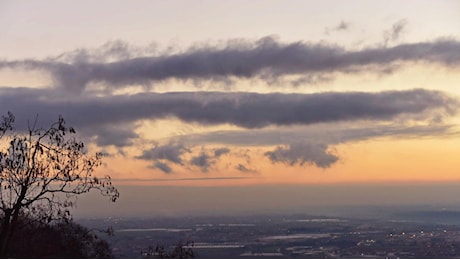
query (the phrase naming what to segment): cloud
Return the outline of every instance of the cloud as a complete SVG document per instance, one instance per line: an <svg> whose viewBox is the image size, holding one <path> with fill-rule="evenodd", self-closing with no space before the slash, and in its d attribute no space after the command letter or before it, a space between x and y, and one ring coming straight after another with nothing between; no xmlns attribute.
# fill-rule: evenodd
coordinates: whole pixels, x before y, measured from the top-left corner
<svg viewBox="0 0 460 260"><path fill-rule="evenodd" d="M139 135L135 133L133 129L127 126L119 125L120 126L108 125L103 125L99 127L83 128L83 132L86 136L90 136L95 135L95 143L99 146L107 146L111 145L115 146L119 148L130 146L132 145L135 139L139 138Z"/></svg>
<svg viewBox="0 0 460 260"><path fill-rule="evenodd" d="M349 28L350 24L343 21L341 21L340 24L333 28L336 30L347 30Z"/></svg>
<svg viewBox="0 0 460 260"><path fill-rule="evenodd" d="M240 163L241 164L239 164L234 168L237 170L241 172L247 173L251 173L256 172L255 170L251 169Z"/></svg>
<svg viewBox="0 0 460 260"><path fill-rule="evenodd" d="M187 146L180 142L172 142L162 145L156 145L152 148L143 151L140 156L134 157L137 159L149 161L153 163L149 168L159 169L165 173L171 173L172 169L167 162L172 163L177 165L186 166L190 165L199 167L202 172L207 172L212 166L216 164L220 157L225 154L230 153L230 149L226 148L210 149L207 150L203 148L199 154L191 157L189 161L184 159L183 155L191 153L193 146Z"/></svg>
<svg viewBox="0 0 460 260"><path fill-rule="evenodd" d="M407 21L404 19L402 19L393 24L392 28L391 29L384 32L384 46L386 47L389 42L397 41L400 37L401 35L404 31L407 25Z"/></svg>
<svg viewBox="0 0 460 260"><path fill-rule="evenodd" d="M201 152L199 155L193 157L190 161L191 165L198 166L201 170L202 172L206 172L210 169L209 168L216 164L218 160L222 155L230 153L230 149L223 147L225 148L220 148L216 149L213 151L213 155L210 155L207 151L203 150Z"/></svg>
<svg viewBox="0 0 460 260"><path fill-rule="evenodd" d="M251 146L260 147L277 145L276 149L263 153L272 163L283 163L292 166L297 165L304 166L312 164L322 168L328 168L340 160L339 155L331 151L331 147L338 144L384 137L397 138L418 138L440 136L458 135L452 125L430 125L408 126L395 124L389 125L357 126L349 124L328 124L313 126L302 126L271 129L256 129L240 131L221 131L185 136L180 136L178 140L191 146L200 145L212 145L224 143L234 146ZM207 151L203 149L199 155L192 157L189 164L199 167L202 172L207 172L217 161L227 148L221 148ZM257 171L239 163L234 168L239 171L247 173Z"/></svg>
<svg viewBox="0 0 460 260"><path fill-rule="evenodd" d="M222 143L233 146L266 146L281 145L293 143L300 141L312 143L320 143L332 145L349 142L358 141L381 137L404 138L417 138L439 136L447 136L455 132L453 125L421 125L409 126L402 124L395 123L389 124L373 124L356 125L353 123L334 123L309 126L279 127L275 129L227 130L229 131L217 131L199 134L183 135L177 137L179 141L192 145L202 144L209 145L222 144Z"/></svg>
<svg viewBox="0 0 460 260"><path fill-rule="evenodd" d="M91 51L79 50L79 53L85 53L70 61L60 61L65 59L56 59L38 60L30 59L14 61L0 61L0 68L16 68L40 70L49 72L54 79L56 87L74 92L83 92L90 83L104 83L108 91L134 84L144 85L170 79L199 81L203 80L226 79L230 77L243 78L252 78L256 77L270 81L280 76L293 75L305 76L318 74L322 77L326 74L338 72L355 72L380 67L389 68L394 62L422 62L435 63L450 67L458 67L460 60L460 42L450 39L439 40L432 42L422 42L396 45L392 47L383 46L356 50L348 50L340 46L321 43L316 44L305 42L282 43L273 37L265 37L255 41L242 40L236 41L229 41L223 46L204 46L192 48L182 52L148 56L129 55L123 46L111 48L110 55L118 57L116 61L110 62L98 62L98 58L91 59ZM395 24L392 29L385 34L386 41L395 40L399 38L407 22L403 20ZM344 24L340 28L348 27Z"/></svg>
<svg viewBox="0 0 460 260"><path fill-rule="evenodd" d="M339 24L334 27L330 28L329 27L325 29L325 34L328 35L329 35L329 33L336 31L345 31L349 29L350 25L350 23L343 21L342 20Z"/></svg>
<svg viewBox="0 0 460 260"><path fill-rule="evenodd" d="M162 145L157 145L150 149L144 150L141 155L136 157L136 159L141 159L145 160L154 161L155 163L159 160L163 160L171 162L180 165L184 164L183 160L181 157L184 153L188 153L192 152L186 147L183 144L173 143Z"/></svg>
<svg viewBox="0 0 460 260"><path fill-rule="evenodd" d="M278 146L273 150L265 153L265 155L272 163L284 163L290 165L297 165L314 164L322 168L328 168L339 160L339 155L330 152L329 148L338 144L384 137L397 138L419 138L441 136L458 135L452 125L428 125L408 126L403 124L395 123L388 125L376 124L364 126L359 126L349 123L335 123L309 126L282 127L274 129L262 129L223 131L212 132L179 137L180 141L190 144L211 145L225 143L232 146L257 147ZM238 170L245 172L244 167L236 166Z"/></svg>
<svg viewBox="0 0 460 260"><path fill-rule="evenodd" d="M214 150L214 156L217 158L225 154L227 154L231 151L229 150L231 149L225 147L221 148Z"/></svg>
<svg viewBox="0 0 460 260"><path fill-rule="evenodd" d="M172 171L171 167L167 164L159 161L156 161L153 166L152 168L154 168L159 169L165 173L171 173Z"/></svg>
<svg viewBox="0 0 460 260"><path fill-rule="evenodd" d="M74 63L78 64L83 63L107 63L119 61L149 55L154 55L158 52L157 48L157 44L151 44L145 47L137 47L130 44L130 43L119 40L115 40L113 41L109 41L97 48L91 49L79 48L69 52L65 52L58 55L55 57L47 59L64 63Z"/></svg>
<svg viewBox="0 0 460 260"><path fill-rule="evenodd" d="M210 156L204 152L202 152L197 156L193 157L190 162L192 165L200 167L203 172L207 172L208 170L215 162L214 158Z"/></svg>
<svg viewBox="0 0 460 260"><path fill-rule="evenodd" d="M248 93L198 92L152 93L145 93L134 95L123 95L96 97L65 97L57 96L51 91L46 91L0 88L0 111L11 111L19 118L25 119L34 118L37 113L41 121L50 122L60 114L76 128L96 128L102 125L131 125L138 120L151 119L149 120L176 118L185 122L207 125L230 124L246 128L260 128L271 126L306 125L320 123L362 120L385 121L400 119L406 116L408 120L417 120L422 121L452 115L456 112L459 101L441 92L419 89L404 91L386 91L374 93L356 92L330 92L310 94L288 94L272 93L268 94Z"/></svg>
<svg viewBox="0 0 460 260"><path fill-rule="evenodd" d="M285 163L291 165L299 164L302 166L307 163L310 164L314 164L318 167L323 168L327 168L339 160L338 156L328 151L328 146L321 144L299 143L283 146L278 146L275 150L264 153L273 163Z"/></svg>

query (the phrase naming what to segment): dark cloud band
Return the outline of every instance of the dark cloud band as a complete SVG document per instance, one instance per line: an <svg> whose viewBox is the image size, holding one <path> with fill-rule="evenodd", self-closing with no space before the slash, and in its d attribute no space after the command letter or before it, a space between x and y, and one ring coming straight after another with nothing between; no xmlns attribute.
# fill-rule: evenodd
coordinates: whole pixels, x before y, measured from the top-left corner
<svg viewBox="0 0 460 260"><path fill-rule="evenodd" d="M426 120L430 111L437 111L439 115L453 114L456 110L458 105L457 100L441 92L418 89L406 91L388 91L376 93L353 92L337 93L332 92L311 94L275 94L239 93L206 92L154 93L145 93L137 95L126 95L99 97L52 98L52 92L48 91L41 92L37 90L31 91L4 89L0 89L0 111L11 111L18 114L18 118L34 118L36 113L43 119L55 119L57 114L61 114L77 127L99 127L104 124L130 123L143 119L152 119L177 118L185 122L191 122L205 125L230 124L247 128L259 128L271 125L305 125L317 123L357 120L390 120L400 116L406 115L414 119ZM124 131L124 135L132 137Z"/></svg>
<svg viewBox="0 0 460 260"><path fill-rule="evenodd" d="M436 63L451 67L458 67L460 63L460 42L453 40L442 40L431 42L425 42L402 44L392 47L383 46L358 50L348 50L343 47L325 44L313 44L304 42L282 43L271 37L265 37L255 42L241 41L237 43L231 41L224 47L205 46L197 48L192 48L184 52L157 56L141 56L133 58L126 54L127 50L123 48L110 49L110 55L120 50L120 59L112 62L97 62L89 57L81 59L82 55L77 55L75 59L63 61L56 59L45 60L1 61L0 68L16 68L35 69L49 71L59 87L78 92L84 90L90 82L105 82L109 89L132 84L142 84L170 79L191 80L205 80L231 77L246 78L259 77L271 80L275 77L286 75L309 75L319 73L350 72L358 69L362 70L368 67L385 66L385 68L396 62L423 62ZM403 27L403 23L394 27L390 39L397 38Z"/></svg>

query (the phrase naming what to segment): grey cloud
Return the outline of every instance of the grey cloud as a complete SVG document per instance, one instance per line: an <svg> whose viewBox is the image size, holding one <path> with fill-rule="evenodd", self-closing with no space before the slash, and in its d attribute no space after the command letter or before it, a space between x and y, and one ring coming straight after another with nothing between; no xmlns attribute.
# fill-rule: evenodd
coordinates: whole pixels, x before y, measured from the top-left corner
<svg viewBox="0 0 460 260"><path fill-rule="evenodd" d="M387 46L388 43L394 41L398 40L401 35L404 31L407 25L407 21L404 19L402 19L393 24L392 28L391 29L384 32L384 46Z"/></svg>
<svg viewBox="0 0 460 260"><path fill-rule="evenodd" d="M242 164L239 164L234 168L241 172L248 173L257 172L254 170L249 168Z"/></svg>
<svg viewBox="0 0 460 260"><path fill-rule="evenodd" d="M124 126L104 125L100 127L83 128L81 131L85 136L90 136L95 135L95 141L97 145L102 146L106 146L113 145L120 148L132 145L135 139L139 138L139 135L135 133L133 127Z"/></svg>
<svg viewBox="0 0 460 260"><path fill-rule="evenodd" d="M182 143L177 142L173 142L163 145L157 145L152 148L143 151L142 155L136 157L136 159L150 161L154 164L150 168L156 168L166 173L171 173L172 171L171 167L165 161L184 166L189 163L191 165L196 166L200 168L202 172L206 172L218 161L219 157L225 154L230 152L230 149L226 148L213 149L213 155L208 154L211 151L202 150L200 154L191 158L189 162L185 162L182 156L187 153L192 153L191 148L187 147Z"/></svg>
<svg viewBox="0 0 460 260"><path fill-rule="evenodd" d="M275 93L267 94L245 93L201 92L153 93L145 93L134 95L123 95L99 97L64 97L56 96L51 90L43 91L31 90L30 93L24 89L15 90L0 88L0 111L11 111L19 118L34 118L37 113L42 120L55 120L57 114L61 114L78 129L103 125L130 124L142 119L154 119L177 118L185 122L197 123L205 125L230 124L247 128L260 128L272 125L282 126L289 125L305 125L318 123L361 120L393 120L404 116L416 120L425 120L454 114L458 106L457 100L441 92L419 89L404 91L387 91L375 93L355 92L331 92L311 94L285 94Z"/></svg>
<svg viewBox="0 0 460 260"><path fill-rule="evenodd" d="M173 163L179 165L185 165L184 161L181 156L186 153L190 153L192 151L181 143L176 143L172 142L167 144L161 145L156 145L150 149L144 150L140 156L134 157L137 159L148 161L153 163L149 167L154 169L158 169L165 173L171 173L172 169L167 162Z"/></svg>
<svg viewBox="0 0 460 260"><path fill-rule="evenodd" d="M147 55L154 55L156 52L156 48L155 44L151 44L150 46L142 48L131 45L129 43L119 40L111 41L104 44L98 48L90 49L80 48L69 52L65 52L55 57L47 59L49 60L56 61L64 63L73 63L77 64L84 63L106 63L119 61Z"/></svg>
<svg viewBox="0 0 460 260"><path fill-rule="evenodd" d="M350 25L351 24L344 21L341 21L337 26L330 28L326 28L325 30L325 34L327 35L332 32L337 31L345 31L349 29Z"/></svg>
<svg viewBox="0 0 460 260"><path fill-rule="evenodd" d="M448 136L453 133L453 125L421 125L419 126L391 125L356 126L348 124L323 124L325 125L307 126L299 126L286 128L268 129L262 129L223 131L218 131L201 134L196 134L176 137L181 141L192 145L199 144L219 144L223 143L234 146L267 146L280 145L298 142L299 140L310 143L321 143L329 145L333 145L342 143L365 140L378 137L407 138L414 138L440 136Z"/></svg>
<svg viewBox="0 0 460 260"><path fill-rule="evenodd" d="M193 165L200 167L203 172L207 172L208 170L215 162L214 158L210 156L204 152L201 152L200 155L193 157L190 162Z"/></svg>
<svg viewBox="0 0 460 260"><path fill-rule="evenodd" d="M0 61L0 68L8 68L22 67L28 69L38 69L50 72L55 79L57 87L71 90L75 92L82 91L92 82L105 82L108 88L122 87L128 84L142 84L170 79L189 80L200 80L219 79L231 77L244 78L258 77L271 80L279 76L288 75L301 75L359 71L369 68L382 66L388 68L395 62L422 62L437 63L447 66L458 66L460 62L460 42L453 40L440 40L432 42L422 42L406 44L402 44L389 48L385 46L358 50L347 50L343 47L324 44L315 44L303 42L282 43L271 37L264 37L255 42L243 41L229 41L225 47L204 46L190 49L181 53L167 54L156 56L142 56L132 58L128 55L124 55L126 49L119 48L121 53L128 58L110 62L92 62L89 57L78 59L72 62L62 62L58 60L44 60ZM393 26L392 31L388 33L388 40L393 40L399 37L404 28L405 22L401 21ZM113 48L112 52L117 52L117 48Z"/></svg>
<svg viewBox="0 0 460 260"><path fill-rule="evenodd" d="M150 149L143 151L142 155L136 157L136 159L140 159L152 161L156 162L159 160L164 160L180 165L184 165L183 160L181 157L184 153L188 153L192 152L186 147L183 144L172 143L168 144L162 145L157 145Z"/></svg>
<svg viewBox="0 0 460 260"><path fill-rule="evenodd" d="M340 24L333 28L336 30L347 30L349 28L350 24L343 21L341 21Z"/></svg>
<svg viewBox="0 0 460 260"><path fill-rule="evenodd" d="M195 166L198 166L201 170L203 172L207 172L211 166L212 167L215 163L216 164L218 160L221 156L225 154L230 153L230 149L223 147L225 148L220 148L216 149L213 151L213 155L211 155L206 151L203 150L199 155L191 158L190 163Z"/></svg>
<svg viewBox="0 0 460 260"><path fill-rule="evenodd" d="M225 147L224 147L222 148L221 148L214 150L214 156L218 158L219 157L222 155L226 154L230 152L230 149Z"/></svg>
<svg viewBox="0 0 460 260"><path fill-rule="evenodd" d="M273 163L286 163L290 165L300 164L301 166L307 163L314 164L319 167L323 168L327 168L339 160L338 156L328 151L328 147L323 144L297 143L284 146L278 146L275 150L264 153Z"/></svg>
<svg viewBox="0 0 460 260"><path fill-rule="evenodd" d="M171 167L167 164L159 161L156 161L153 166L152 168L154 168L159 169L165 173L171 173L172 171Z"/></svg>

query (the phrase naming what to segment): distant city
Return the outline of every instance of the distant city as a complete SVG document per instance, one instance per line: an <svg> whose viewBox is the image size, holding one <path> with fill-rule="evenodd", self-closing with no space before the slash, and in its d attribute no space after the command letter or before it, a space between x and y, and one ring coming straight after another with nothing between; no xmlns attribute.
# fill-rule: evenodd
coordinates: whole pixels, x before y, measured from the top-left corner
<svg viewBox="0 0 460 260"><path fill-rule="evenodd" d="M115 258L151 258L156 256L146 253L150 247L163 246L167 249L178 245L192 249L197 258L455 258L460 256L460 211L452 209L405 209L388 207L382 208L365 208L369 214L362 217L339 217L301 214L287 215L280 214L274 215L205 217L147 218L127 218L81 219L77 221L92 228L102 228L113 227L114 236L101 235L111 244ZM377 212L386 212L379 216Z"/></svg>

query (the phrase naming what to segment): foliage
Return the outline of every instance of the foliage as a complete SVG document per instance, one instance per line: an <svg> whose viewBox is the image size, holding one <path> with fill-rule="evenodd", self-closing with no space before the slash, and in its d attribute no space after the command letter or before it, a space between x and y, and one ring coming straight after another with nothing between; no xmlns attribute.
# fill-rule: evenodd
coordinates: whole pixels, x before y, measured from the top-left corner
<svg viewBox="0 0 460 260"><path fill-rule="evenodd" d="M47 128L37 127L37 118L26 133L17 131L13 129L14 116L9 112L7 117L3 117L0 126L1 147L0 154L0 216L2 220L0 226L0 257L8 256L7 252L13 234L18 225L19 215L25 215L34 220L46 223L56 220L70 220L70 208L74 206L78 195L86 193L92 190L99 190L103 196L107 196L114 202L119 196L117 189L112 185L110 177L99 178L93 175L94 170L101 165L102 153L88 155L84 143L76 139L76 133L74 128L66 126L64 119L60 117Z"/></svg>
<svg viewBox="0 0 460 260"><path fill-rule="evenodd" d="M71 221L60 221L56 223L44 223L31 221L30 219L20 218L19 221L20 225L12 237L11 245L9 249L8 257L15 258L112 258L114 257L107 242L101 239L91 231L84 227Z"/></svg>

